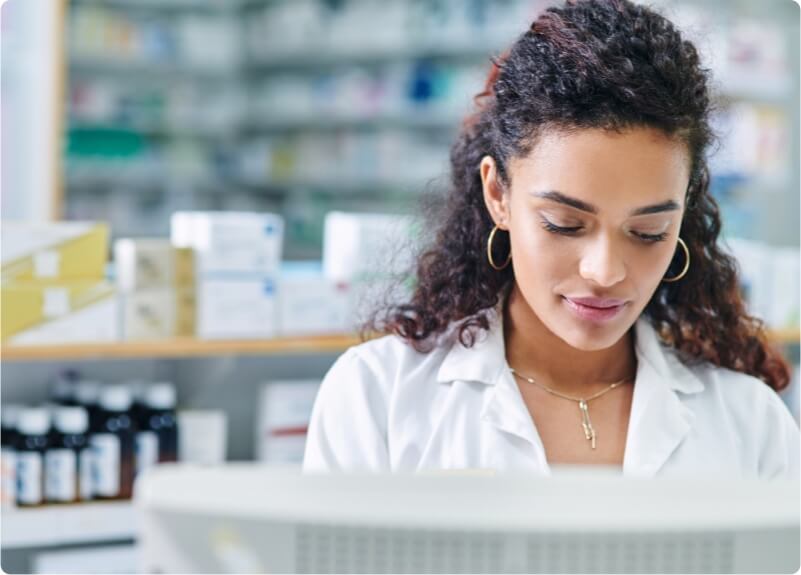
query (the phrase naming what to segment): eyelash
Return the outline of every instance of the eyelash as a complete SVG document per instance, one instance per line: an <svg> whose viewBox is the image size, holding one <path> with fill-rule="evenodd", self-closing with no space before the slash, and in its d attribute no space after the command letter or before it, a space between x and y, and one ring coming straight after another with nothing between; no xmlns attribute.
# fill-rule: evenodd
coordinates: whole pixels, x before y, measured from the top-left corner
<svg viewBox="0 0 801 575"><path fill-rule="evenodd" d="M543 228L552 233L556 233L564 235L572 235L581 230L582 226L574 227L563 227L557 226L546 220L542 219ZM644 234L633 232L633 233L646 243L653 244L665 240L668 234L665 232L655 235L649 234Z"/></svg>

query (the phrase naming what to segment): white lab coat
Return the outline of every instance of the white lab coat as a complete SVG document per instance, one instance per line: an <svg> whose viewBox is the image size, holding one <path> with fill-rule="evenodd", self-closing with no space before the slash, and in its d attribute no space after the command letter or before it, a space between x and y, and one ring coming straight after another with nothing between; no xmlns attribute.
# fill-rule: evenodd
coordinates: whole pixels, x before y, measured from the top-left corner
<svg viewBox="0 0 801 575"><path fill-rule="evenodd" d="M543 475L552 474L539 434L506 363L501 312L491 310L491 329L470 349L451 339L428 354L419 353L395 336L387 336L350 348L336 361L324 379L313 408L305 452L303 471L414 471L438 469L484 469L525 471ZM710 474L731 477L799 477L799 429L785 404L773 390L755 377L706 364L685 365L672 349L662 344L649 322L641 317L634 326L638 364L621 474L642 477Z"/></svg>

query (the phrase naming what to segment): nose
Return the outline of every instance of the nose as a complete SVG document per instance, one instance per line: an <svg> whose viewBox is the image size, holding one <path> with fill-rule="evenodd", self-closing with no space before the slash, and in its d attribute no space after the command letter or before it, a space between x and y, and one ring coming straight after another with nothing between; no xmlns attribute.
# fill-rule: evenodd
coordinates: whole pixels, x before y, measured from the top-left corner
<svg viewBox="0 0 801 575"><path fill-rule="evenodd" d="M626 275L626 267L620 252L615 247L611 239L602 236L586 246L579 265L579 273L583 278L596 284L601 287L610 287L622 281Z"/></svg>

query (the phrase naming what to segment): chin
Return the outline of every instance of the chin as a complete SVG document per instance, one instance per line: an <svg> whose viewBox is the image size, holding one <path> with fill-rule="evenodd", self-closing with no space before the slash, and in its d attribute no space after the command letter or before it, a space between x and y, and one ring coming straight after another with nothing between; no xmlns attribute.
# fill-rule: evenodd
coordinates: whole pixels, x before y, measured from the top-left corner
<svg viewBox="0 0 801 575"><path fill-rule="evenodd" d="M556 328L551 331L573 348L584 351L600 351L611 347L617 343L625 334L632 325L621 316L617 321L599 324L577 320L571 317L563 318L556 323Z"/></svg>
<svg viewBox="0 0 801 575"><path fill-rule="evenodd" d="M578 333L575 329L563 335L558 333L556 334L570 346L578 350L585 351L599 351L610 348L618 342L623 334L614 333L610 335L609 333L603 334L595 333L597 334Z"/></svg>

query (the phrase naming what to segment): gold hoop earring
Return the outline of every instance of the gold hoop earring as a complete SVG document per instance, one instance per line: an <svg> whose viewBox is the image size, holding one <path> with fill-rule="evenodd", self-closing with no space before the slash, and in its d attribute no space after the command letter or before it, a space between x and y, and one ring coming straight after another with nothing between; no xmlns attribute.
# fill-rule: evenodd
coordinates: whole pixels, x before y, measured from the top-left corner
<svg viewBox="0 0 801 575"><path fill-rule="evenodd" d="M683 278L686 274L689 269L690 265L690 254L687 245L679 236L678 241L684 251L686 260L685 264L680 274L672 278L663 278L662 282L671 283L679 280Z"/></svg>
<svg viewBox="0 0 801 575"><path fill-rule="evenodd" d="M494 261L492 253L492 244L494 240L495 235L499 228L496 224L490 233L487 244L487 256L490 266L497 271L500 271L504 269L508 266L510 262L512 257L510 252L505 262L502 266L498 266Z"/></svg>

